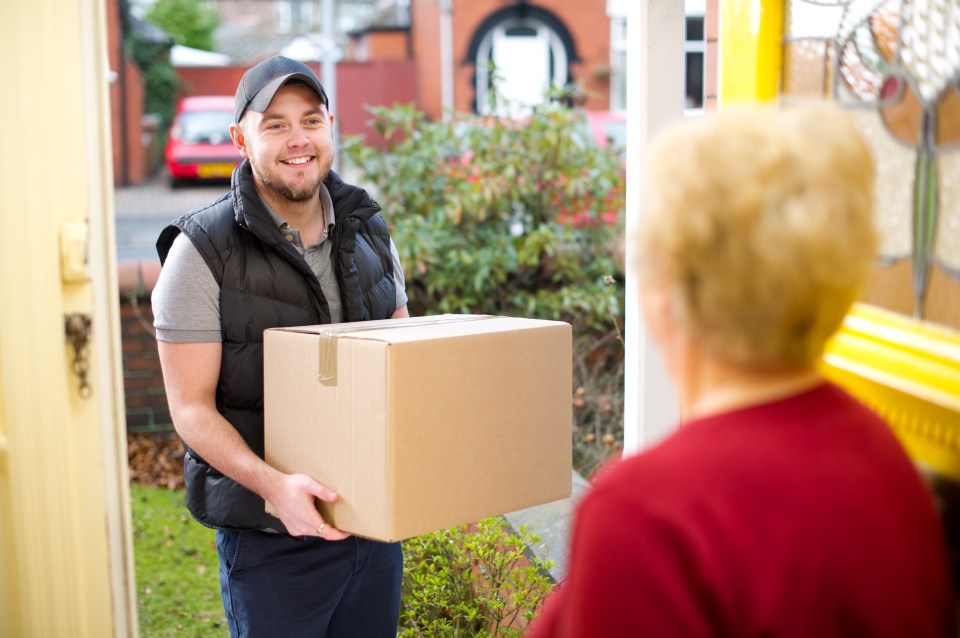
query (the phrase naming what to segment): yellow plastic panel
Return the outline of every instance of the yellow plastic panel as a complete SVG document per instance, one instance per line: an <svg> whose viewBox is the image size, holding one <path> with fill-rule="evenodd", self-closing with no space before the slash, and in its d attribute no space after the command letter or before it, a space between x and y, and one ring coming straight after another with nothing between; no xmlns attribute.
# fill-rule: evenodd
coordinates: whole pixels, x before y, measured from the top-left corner
<svg viewBox="0 0 960 638"><path fill-rule="evenodd" d="M867 305L857 305L846 319L842 328L828 346L823 362L823 372L885 417L914 461L943 477L960 482L960 333Z"/></svg>

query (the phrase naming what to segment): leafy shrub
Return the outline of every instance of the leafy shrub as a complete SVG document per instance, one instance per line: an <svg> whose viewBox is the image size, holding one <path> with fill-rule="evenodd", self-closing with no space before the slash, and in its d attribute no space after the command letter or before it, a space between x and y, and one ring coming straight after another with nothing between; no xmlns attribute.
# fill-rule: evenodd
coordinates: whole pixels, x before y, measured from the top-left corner
<svg viewBox="0 0 960 638"><path fill-rule="evenodd" d="M624 202L623 168L615 151L592 145L582 112L553 103L538 108L527 119L485 118L457 115L444 122L431 122L411 105L372 108L372 125L378 136L369 147L361 137L346 138L343 149L346 160L360 169L360 182L373 188L382 203L403 263L412 315L452 312L497 314L566 320L574 326L574 417L573 439L575 468L587 476L610 455L618 452L622 437L623 357L619 328L623 318L623 276L617 256Z"/></svg>
<svg viewBox="0 0 960 638"><path fill-rule="evenodd" d="M510 637L520 636L527 622L538 610L553 584L546 572L548 565L535 558L528 558L524 552L525 546L540 540L521 529L519 536L510 533L503 518L498 517L481 521L473 529L463 526L417 537L404 542L404 565L403 594L398 636L409 638L452 636L465 638Z"/></svg>
<svg viewBox="0 0 960 638"><path fill-rule="evenodd" d="M606 460L622 451L624 402L623 391L624 365L622 344L614 337L608 335L603 338L581 338L581 342L575 349L573 368L574 389L573 396L574 419L573 432L573 464L580 474L589 478Z"/></svg>
<svg viewBox="0 0 960 638"><path fill-rule="evenodd" d="M623 390L622 326L623 312L623 274L617 257L624 203L623 167L614 151L592 145L582 112L550 103L523 120L454 116L448 121L430 121L410 105L373 109L372 125L380 138L374 146L357 137L345 139L342 153L360 172L359 182L372 187L382 204L405 271L411 314L420 315L448 312L494 314L565 320L574 326L573 446L575 468L587 475L618 449L622 440ZM461 527L405 541L404 589L400 636L520 636L524 619L533 616L551 585L536 563L525 563L523 547L531 539L505 534L502 519L480 522L477 532Z"/></svg>
<svg viewBox="0 0 960 638"><path fill-rule="evenodd" d="M144 87L144 113L153 113L159 115L161 143L157 145L160 148L175 114L175 99L179 86L179 80L169 59L170 40L159 38L155 34L143 29L134 29L127 34L125 44L128 53L142 72Z"/></svg>
<svg viewBox="0 0 960 638"><path fill-rule="evenodd" d="M374 185L391 226L405 271L412 314L453 312L500 314L568 320L579 330L606 332L611 329L611 318L622 316L622 288L605 282L605 277L618 276L621 270L615 258L624 201L623 168L615 152L591 145L582 113L554 104L537 108L528 119L454 117L447 121L431 121L411 106L373 108L373 128L381 135L385 148L366 146L359 137L345 140L343 153L362 173L362 183Z"/></svg>

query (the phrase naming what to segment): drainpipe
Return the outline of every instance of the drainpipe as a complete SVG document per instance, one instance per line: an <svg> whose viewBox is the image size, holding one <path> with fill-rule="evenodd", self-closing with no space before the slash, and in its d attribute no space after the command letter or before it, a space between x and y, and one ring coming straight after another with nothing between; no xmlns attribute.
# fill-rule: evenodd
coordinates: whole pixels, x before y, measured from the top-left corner
<svg viewBox="0 0 960 638"><path fill-rule="evenodd" d="M440 58L441 96L443 119L448 120L454 109L453 78L452 24L452 8L453 0L438 0L440 14L439 18L440 40Z"/></svg>
<svg viewBox="0 0 960 638"><path fill-rule="evenodd" d="M119 35L117 44L119 61L117 70L119 111L120 121L119 129L120 139L120 157L113 160L120 161L120 181L121 185L129 184L128 158L129 154L127 103L127 72L126 57L124 49L124 42L127 31L127 17L125 13L125 3L120 2L115 6L118 13Z"/></svg>
<svg viewBox="0 0 960 638"><path fill-rule="evenodd" d="M321 57L321 76L323 86L327 94L329 106L328 112L337 116L337 90L336 61L338 53L335 41L334 10L334 0L322 0L322 28L324 47ZM334 119L333 134L334 149L339 149L339 118ZM340 169L339 153L335 153L334 162L334 168L338 173Z"/></svg>

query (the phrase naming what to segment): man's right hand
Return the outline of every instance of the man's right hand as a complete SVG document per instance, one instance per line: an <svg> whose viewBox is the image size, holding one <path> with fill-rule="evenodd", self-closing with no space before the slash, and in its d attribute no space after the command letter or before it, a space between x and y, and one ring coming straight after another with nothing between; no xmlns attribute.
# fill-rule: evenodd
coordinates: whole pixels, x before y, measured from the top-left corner
<svg viewBox="0 0 960 638"><path fill-rule="evenodd" d="M215 398L222 353L222 343L172 343L159 341L158 348L171 415L177 432L189 446L215 468L272 503L288 532L295 536L317 536L329 540L341 540L349 536L325 522L316 507L315 499L331 502L338 498L334 492L306 475L298 474L285 474L268 465L252 451L239 434L217 411Z"/></svg>
<svg viewBox="0 0 960 638"><path fill-rule="evenodd" d="M326 523L316 508L315 498L327 502L334 502L339 498L336 493L305 474L281 474L264 497L275 508L275 515L281 520L290 536L317 536L329 541L342 540L351 536Z"/></svg>

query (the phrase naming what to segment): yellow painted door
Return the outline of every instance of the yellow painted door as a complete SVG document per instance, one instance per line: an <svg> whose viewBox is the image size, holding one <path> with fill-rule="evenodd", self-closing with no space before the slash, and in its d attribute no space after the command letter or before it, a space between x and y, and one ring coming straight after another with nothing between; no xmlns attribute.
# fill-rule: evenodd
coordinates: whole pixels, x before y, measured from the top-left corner
<svg viewBox="0 0 960 638"><path fill-rule="evenodd" d="M137 635L126 466L110 160L105 5L97 0L15 0L0 4L0 225L0 563L0 637L84 637L133 636ZM66 337L69 316L73 316L73 338Z"/></svg>

